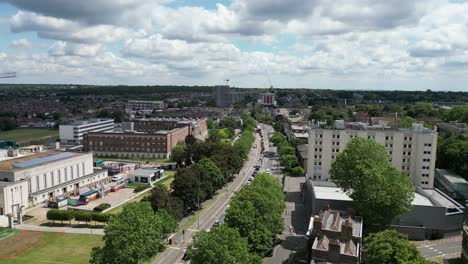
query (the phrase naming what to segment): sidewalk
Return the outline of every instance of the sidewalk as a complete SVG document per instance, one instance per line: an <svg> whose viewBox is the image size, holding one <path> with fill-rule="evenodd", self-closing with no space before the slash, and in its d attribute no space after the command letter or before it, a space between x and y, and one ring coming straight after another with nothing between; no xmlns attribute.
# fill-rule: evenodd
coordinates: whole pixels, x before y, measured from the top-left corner
<svg viewBox="0 0 468 264"><path fill-rule="evenodd" d="M40 226L28 224L22 224L18 225L14 225L16 229L25 230L35 231L54 232L72 233L79 234L87 234L104 235L104 231L103 229L95 228L97 229L91 228L86 228L60 227L56 227Z"/></svg>

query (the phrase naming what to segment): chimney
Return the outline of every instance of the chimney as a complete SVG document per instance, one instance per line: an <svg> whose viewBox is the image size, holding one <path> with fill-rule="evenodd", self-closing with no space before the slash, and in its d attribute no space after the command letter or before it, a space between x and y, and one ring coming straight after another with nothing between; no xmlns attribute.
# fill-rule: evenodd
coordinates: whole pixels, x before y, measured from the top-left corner
<svg viewBox="0 0 468 264"><path fill-rule="evenodd" d="M331 262L339 262L340 258L340 247L341 243L340 240L336 239L330 239L329 243L328 256L328 260Z"/></svg>
<svg viewBox="0 0 468 264"><path fill-rule="evenodd" d="M313 228L313 235L316 236L321 236L322 234L322 219L321 219L317 216L314 217Z"/></svg>
<svg viewBox="0 0 468 264"><path fill-rule="evenodd" d="M352 223L350 219L350 217L349 217L346 219L347 220L342 222L341 231L341 239L345 241L351 240L353 231Z"/></svg>

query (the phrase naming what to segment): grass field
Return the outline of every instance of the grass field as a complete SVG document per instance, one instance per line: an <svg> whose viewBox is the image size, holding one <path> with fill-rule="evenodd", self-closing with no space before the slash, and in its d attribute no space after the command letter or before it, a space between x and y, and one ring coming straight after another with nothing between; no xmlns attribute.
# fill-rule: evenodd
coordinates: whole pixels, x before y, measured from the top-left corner
<svg viewBox="0 0 468 264"><path fill-rule="evenodd" d="M58 139L59 135L58 134L58 130L46 129L21 128L17 129L4 132L0 132L0 140L13 140L17 142L22 144L27 143L31 141L39 141L49 137L52 139Z"/></svg>
<svg viewBox="0 0 468 264"><path fill-rule="evenodd" d="M103 245L102 236L98 235L69 234L45 232L28 231L20 230L19 234L0 241L0 263L10 264L15 263L33 264L34 263L53 263L74 264L89 263L91 248Z"/></svg>

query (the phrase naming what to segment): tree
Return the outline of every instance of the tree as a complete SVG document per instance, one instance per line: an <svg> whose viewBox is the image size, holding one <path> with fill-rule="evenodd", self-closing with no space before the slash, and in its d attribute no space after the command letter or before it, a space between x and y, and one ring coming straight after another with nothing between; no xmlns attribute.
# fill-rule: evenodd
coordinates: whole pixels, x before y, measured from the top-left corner
<svg viewBox="0 0 468 264"><path fill-rule="evenodd" d="M193 264L232 264L236 263L241 264L261 263L262 261L260 257L251 254L248 250L247 240L241 237L238 231L223 224L221 226L214 228L209 232L200 232L195 235L193 241L193 245L188 250L188 254Z"/></svg>
<svg viewBox="0 0 468 264"><path fill-rule="evenodd" d="M365 262L369 264L402 264L406 263L423 264L430 264L431 262L426 260L421 256L414 243L410 241L402 234L394 230L386 230L378 233L372 233L367 237L365 238L364 242L366 253Z"/></svg>
<svg viewBox="0 0 468 264"><path fill-rule="evenodd" d="M336 160L333 164L330 172L331 176L335 183L353 199L353 206L364 218L368 224L388 225L398 216L403 213L408 212L411 208L411 203L414 196L409 176L400 172L390 164L388 155L384 146L377 143L371 140L358 137L350 141L344 151L337 156Z"/></svg>
<svg viewBox="0 0 468 264"><path fill-rule="evenodd" d="M185 159L186 152L186 148L185 143L181 142L179 142L172 150L171 156L171 160L177 163L177 164L180 168L182 166Z"/></svg>
<svg viewBox="0 0 468 264"><path fill-rule="evenodd" d="M151 206L155 212L164 209L170 214L177 220L181 220L184 214L184 210L183 201L180 200L180 198L173 196L165 185L156 185L151 191L150 196L143 198L142 202L150 202Z"/></svg>
<svg viewBox="0 0 468 264"><path fill-rule="evenodd" d="M178 223L174 217L164 209L160 209L156 212L156 216L161 224L161 232L164 237L166 237L171 233L177 230L178 224Z"/></svg>
<svg viewBox="0 0 468 264"><path fill-rule="evenodd" d="M398 127L405 128L410 128L413 123L417 123L417 120L411 117L407 116L406 117L402 117L397 124Z"/></svg>
<svg viewBox="0 0 468 264"><path fill-rule="evenodd" d="M286 136L285 137L282 133L276 132L276 134L275 132L271 138L272 143L273 142L275 146L283 142L286 142L287 141Z"/></svg>
<svg viewBox="0 0 468 264"><path fill-rule="evenodd" d="M297 176L301 176L305 174L305 172L303 168L299 166L295 166L297 167L292 168L290 171L291 174Z"/></svg>
<svg viewBox="0 0 468 264"><path fill-rule="evenodd" d="M103 238L104 242L104 247L96 247L92 250L90 263L94 264L115 263L124 263L135 264L150 260L157 252L163 249L164 245L162 239L162 224L159 218L154 213L149 203L129 203L124 206L122 213L111 219L104 229L105 234Z"/></svg>
<svg viewBox="0 0 468 264"><path fill-rule="evenodd" d="M461 136L450 136L445 138L439 137L438 141L437 154L437 167L451 170L460 175L466 179L468 179L468 139Z"/></svg>

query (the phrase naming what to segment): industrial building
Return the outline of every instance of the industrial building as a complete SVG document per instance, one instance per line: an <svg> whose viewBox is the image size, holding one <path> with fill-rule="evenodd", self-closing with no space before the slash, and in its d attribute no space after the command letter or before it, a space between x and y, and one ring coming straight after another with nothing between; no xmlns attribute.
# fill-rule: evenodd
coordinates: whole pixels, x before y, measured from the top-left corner
<svg viewBox="0 0 468 264"><path fill-rule="evenodd" d="M464 204L468 200L468 183L465 179L458 175L448 170L442 169L436 169L435 180L435 186L455 200L463 201Z"/></svg>
<svg viewBox="0 0 468 264"><path fill-rule="evenodd" d="M59 125L59 133L60 141L66 143L76 143L81 144L83 139L84 135L90 132L99 132L112 131L114 128L114 119L92 119L88 120L75 121L71 124Z"/></svg>
<svg viewBox="0 0 468 264"><path fill-rule="evenodd" d="M173 149L178 142L184 141L187 136L191 135L197 138L204 138L207 134L206 119L197 120L179 119L141 119L123 124L121 131L105 132L92 132L84 136L83 144L84 150L92 152L99 156L108 157L141 158L169 158Z"/></svg>
<svg viewBox="0 0 468 264"><path fill-rule="evenodd" d="M331 166L338 154L346 148L347 143L356 137L361 137L373 140L385 146L389 155L389 160L395 168L402 172L409 174L412 180L413 185L423 188L433 188L434 184L434 176L436 155L437 139L437 132L423 127L423 124L413 124L411 128L407 129L400 129L383 126L369 126L363 123L347 123L339 120L335 122L335 129L325 129L312 127L309 131L308 148L308 170L307 174L311 179L326 181L330 180L330 172Z"/></svg>
<svg viewBox="0 0 468 264"><path fill-rule="evenodd" d="M166 109L166 104L162 101L153 101L133 100L129 100L125 105L125 109L128 110L140 111L143 110L161 110Z"/></svg>
<svg viewBox="0 0 468 264"><path fill-rule="evenodd" d="M308 234L312 243L311 254L311 263L343 263L356 264L360 263L362 246L362 236L363 222L362 217L353 215L347 212L330 209L327 205L320 213L310 218Z"/></svg>
<svg viewBox="0 0 468 264"><path fill-rule="evenodd" d="M56 196L77 192L82 188L86 186L91 186L108 181L108 177L107 170L98 169L94 169L93 164L93 157L91 153L79 153L52 151L45 151L21 157L0 161L0 217L8 214L15 215L23 214L24 209L43 203Z"/></svg>
<svg viewBox="0 0 468 264"><path fill-rule="evenodd" d="M402 233L407 234L410 240L422 240L439 238L455 234L459 234L463 225L464 215L464 207L437 189L424 189L416 187L414 193L414 198L411 211L403 214L396 219L391 227ZM332 182L322 181L317 181L307 178L304 196L307 215L312 216L317 214L324 208L328 206L337 210L348 211L352 206L352 199Z"/></svg>

